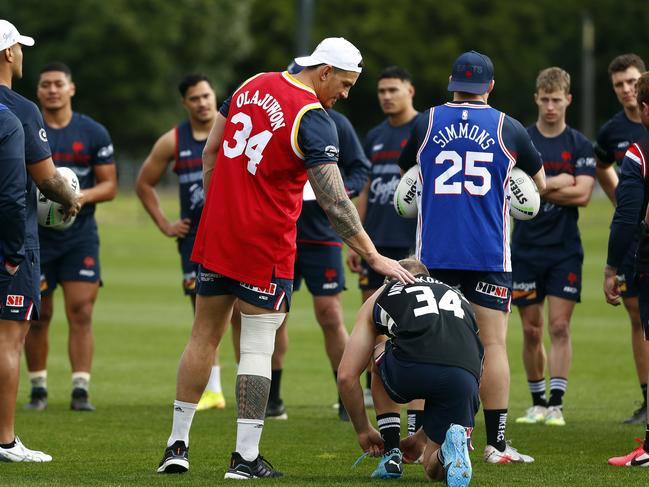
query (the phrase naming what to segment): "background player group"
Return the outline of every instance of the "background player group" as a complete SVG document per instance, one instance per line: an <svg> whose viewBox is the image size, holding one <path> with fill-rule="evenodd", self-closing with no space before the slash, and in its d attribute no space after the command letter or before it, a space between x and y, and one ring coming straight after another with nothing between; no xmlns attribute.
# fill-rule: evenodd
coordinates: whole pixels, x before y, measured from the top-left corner
<svg viewBox="0 0 649 487"><path fill-rule="evenodd" d="M431 291L418 291L431 314L451 310L456 318L474 317L480 332L478 360L486 356L481 388L487 434L485 460L491 463L533 462L505 442L509 376L505 340L511 291L524 326L524 358L533 405L518 421L565 425L561 409L571 358L569 322L580 292L583 255L577 227L577 207L588 204L596 172L591 145L583 135L565 125L565 111L571 100L569 74L556 67L540 72L534 97L540 111L537 123L525 132L518 122L485 104L495 84L490 58L472 51L456 59L449 84L454 101L418 115L413 106L414 88L407 72L388 67L379 78L379 102L388 119L368 134L364 157L349 121L330 109L339 98L346 98L362 69L361 54L344 39L326 39L291 72L260 74L244 83L216 114L216 100L209 79L188 75L179 88L190 118L158 139L138 178L138 196L164 235L179 237L185 289L196 308L193 334L181 360L172 432L159 472L187 471L188 434L194 410L225 406L214 354L237 299L241 312L232 317L240 332L237 445L226 478L282 475L259 456L258 446L265 415L286 416L279 394L282 357L287 345L286 333L275 334L289 309L295 260L296 288L302 275L314 297L314 311L324 333L326 349L362 446L374 454L386 451L373 476L400 476L399 409L390 400L414 400L412 437L402 443L407 460L417 460L429 440L423 459L427 477L468 482L472 473L465 442L478 404L452 403L454 393L434 397L424 381L399 394L398 370L388 369L389 360L379 360L373 390L380 436L364 420L355 386L366 363L342 358L348 338L342 319L340 292L344 286L340 235L350 248L348 264L359 273L364 305L354 330L374 321L378 327L371 335L389 334L395 358L472 372L471 399L481 377L470 364L446 363L443 356L408 355L399 345L399 329L412 325L395 318L379 303L384 275L394 279L388 288L415 286L413 275L390 258L405 258L414 246L424 268L409 260L408 268L422 275L431 274L426 283L447 283L464 293L436 302ZM2 81L7 106L19 116L28 133L24 144L29 173L47 197L63 202L70 216L85 207L69 231L40 230L42 271L40 315L33 274L20 279L27 246L13 254L8 243L3 258L9 289L1 289L8 299L17 287L28 299L21 306L3 299L3 320L13 324L2 329L18 345L36 315L25 345L32 389L28 409L43 410L47 404L47 331L52 314L51 292L61 282L70 329L69 353L73 372L72 410L93 411L88 396L92 350L91 315L100 282L94 203L113 199L117 189L112 144L104 127L70 108L75 89L69 68L57 62L42 68L37 92L46 124L27 102L8 88L22 66L21 44L34 44L6 21ZM598 177L613 202L617 175L609 165L637 137L642 106L637 103L633 86L645 67L636 55L616 57L610 68L612 84L624 109L602 128L597 140ZM515 224L510 260L505 182L514 163L533 176L545 200L537 220ZM424 182L418 224L397 218L390 204L398 176L397 158L402 171L419 162ZM629 290L634 263L627 258L628 267L610 265L629 294L623 299L632 321L634 355L644 396L649 366L639 318L638 301ZM251 194L266 194L286 218L272 214L259 221L240 201L228 215L218 205L232 178ZM180 180L181 220L170 224L162 212L154 189L171 160ZM440 242L432 234L437 216L466 208L475 194L482 195L479 221L462 220L451 230L459 236ZM13 406L4 406L0 456L48 462L48 455L26 449L13 434ZM50 146L56 164L74 168L83 192L77 198L61 188L50 189L33 167L44 166L53 180ZM217 234L238 218L251 229L268 228L284 245L268 250L249 232L226 244ZM493 138L487 149L470 140L427 137L469 120ZM545 397L545 353L542 343L544 297L548 298L551 345L549 402ZM479 171L478 181L450 182L446 164ZM279 194L273 188L275 165L283 167L289 189ZM203 181L208 186L214 170L215 179L202 224L198 225L203 204ZM234 266L239 245L254 249L255 259ZM16 377L10 378L3 402L15 404ZM237 158L245 171L232 170L217 161ZM297 236L294 229L299 198L305 201ZM496 162L488 178L474 162ZM41 141L43 152L31 157L35 134ZM461 249L449 247L461 234L469 242ZM4 368L20 354L16 347L5 356ZM348 200L360 192L358 215ZM450 205L440 194L462 196ZM272 387L275 410L265 404ZM402 304L418 317L416 304ZM472 313L460 312L467 298ZM199 268L189 261L192 246ZM347 411L340 404L339 417L347 420ZM454 412L447 419L435 407ZM420 331L440 325L429 320ZM432 385L440 379L427 369ZM470 162L465 153L481 153ZM34 230L32 214L25 228ZM481 247L479 259L470 250ZM637 423L642 410L629 419ZM280 353L271 357L275 342ZM454 422L464 427L460 436Z"/></svg>

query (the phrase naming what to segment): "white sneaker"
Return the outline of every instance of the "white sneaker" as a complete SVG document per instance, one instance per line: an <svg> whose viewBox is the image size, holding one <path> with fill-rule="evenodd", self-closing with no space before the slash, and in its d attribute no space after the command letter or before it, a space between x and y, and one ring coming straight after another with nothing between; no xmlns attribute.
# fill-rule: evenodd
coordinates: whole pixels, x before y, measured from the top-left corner
<svg viewBox="0 0 649 487"><path fill-rule="evenodd" d="M566 424L562 412L561 408L558 406L550 406L547 410L545 417L545 424L552 426L563 426Z"/></svg>
<svg viewBox="0 0 649 487"><path fill-rule="evenodd" d="M521 417L517 418L515 422L521 424L531 424L544 423L546 418L547 408L539 405L535 405L527 409L525 415Z"/></svg>
<svg viewBox="0 0 649 487"><path fill-rule="evenodd" d="M40 451L30 450L24 446L18 437L16 437L14 447L7 449L0 447L0 461L5 462L48 462L52 461L52 457L49 455Z"/></svg>
<svg viewBox="0 0 649 487"><path fill-rule="evenodd" d="M501 452L492 445L486 445L484 453L484 458L486 463L495 464L522 463L530 463L534 462L534 458L520 453L508 443L507 444L505 451Z"/></svg>

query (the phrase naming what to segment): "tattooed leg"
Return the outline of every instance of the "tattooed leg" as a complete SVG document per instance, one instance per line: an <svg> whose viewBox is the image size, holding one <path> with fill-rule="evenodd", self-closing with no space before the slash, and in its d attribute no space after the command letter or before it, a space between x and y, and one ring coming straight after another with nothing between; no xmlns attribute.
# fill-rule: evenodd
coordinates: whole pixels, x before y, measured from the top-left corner
<svg viewBox="0 0 649 487"><path fill-rule="evenodd" d="M238 411L238 418L243 419L264 420L266 408L270 389L271 380L265 377L252 375L238 375L236 384Z"/></svg>

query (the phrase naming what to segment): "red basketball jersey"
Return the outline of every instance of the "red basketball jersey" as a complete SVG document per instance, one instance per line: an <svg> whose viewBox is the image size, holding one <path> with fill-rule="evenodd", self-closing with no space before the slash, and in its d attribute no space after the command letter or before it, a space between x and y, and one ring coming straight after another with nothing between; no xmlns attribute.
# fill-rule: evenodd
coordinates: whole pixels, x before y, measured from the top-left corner
<svg viewBox="0 0 649 487"><path fill-rule="evenodd" d="M293 279L296 246L296 222L301 211L303 188L307 180L304 158L297 141L300 119L309 110L322 108L314 91L286 73L273 72L259 74L245 82L232 96L222 140L193 249L192 260L212 271L237 280L261 287L268 287L272 277Z"/></svg>

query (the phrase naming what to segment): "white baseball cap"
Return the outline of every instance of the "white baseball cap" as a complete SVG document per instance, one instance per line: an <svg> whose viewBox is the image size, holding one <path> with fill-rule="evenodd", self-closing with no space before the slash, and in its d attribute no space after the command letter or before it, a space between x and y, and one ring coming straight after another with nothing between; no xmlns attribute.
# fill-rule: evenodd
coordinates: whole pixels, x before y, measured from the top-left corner
<svg viewBox="0 0 649 487"><path fill-rule="evenodd" d="M295 58L295 63L301 66L306 67L322 64L328 64L342 70L360 73L362 70L362 57L360 52L352 43L341 37L330 37L321 41L310 56L306 56Z"/></svg>
<svg viewBox="0 0 649 487"><path fill-rule="evenodd" d="M33 46L35 42L32 37L25 36L20 34L14 25L7 21L0 18L0 50L8 48L17 43L27 46Z"/></svg>

